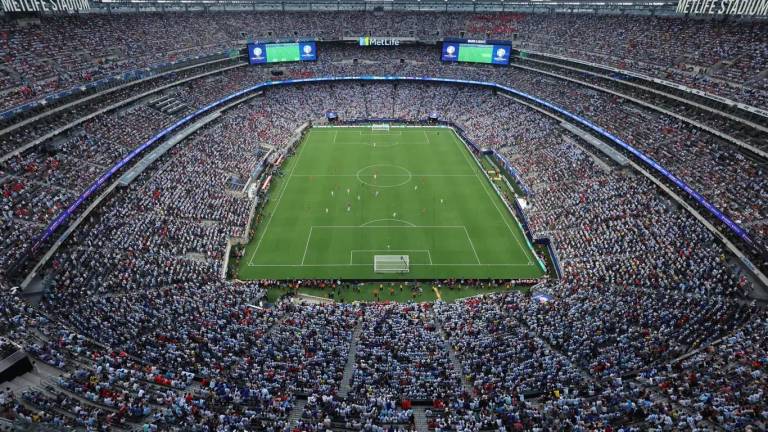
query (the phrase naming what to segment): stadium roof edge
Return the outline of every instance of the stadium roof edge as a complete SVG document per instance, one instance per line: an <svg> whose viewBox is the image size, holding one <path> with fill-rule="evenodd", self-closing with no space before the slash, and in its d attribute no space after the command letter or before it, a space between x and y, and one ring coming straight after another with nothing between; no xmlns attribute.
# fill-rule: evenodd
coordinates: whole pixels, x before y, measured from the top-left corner
<svg viewBox="0 0 768 432"><path fill-rule="evenodd" d="M197 10L216 11L234 11L238 10L255 11L315 12L332 11L405 12L469 12L483 13L492 12L510 12L613 13L658 14L680 16L676 13L677 1L671 0L439 0L403 0L381 1L357 0L313 0L309 1L297 0L90 0L91 12L116 11L193 11Z"/></svg>

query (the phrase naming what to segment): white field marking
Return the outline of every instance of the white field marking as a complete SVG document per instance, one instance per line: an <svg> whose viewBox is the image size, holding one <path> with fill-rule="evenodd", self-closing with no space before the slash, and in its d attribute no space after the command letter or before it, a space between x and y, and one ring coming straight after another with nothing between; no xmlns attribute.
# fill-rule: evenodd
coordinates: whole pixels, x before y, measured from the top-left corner
<svg viewBox="0 0 768 432"><path fill-rule="evenodd" d="M497 210L507 228L515 239L518 245L523 250L526 257L530 262L532 258L529 254L527 247L523 246L520 240L507 221L504 212L500 209L493 196L488 190L486 181L477 174L475 170L475 176L481 184L481 188L486 192L494 206ZM469 159L468 150L458 137L454 131L452 131L453 139L459 146L468 164L474 169L474 167ZM475 158L475 164L482 170L483 168Z"/></svg>
<svg viewBox="0 0 768 432"><path fill-rule="evenodd" d="M433 129L450 130L450 127L446 126L438 125L405 125L397 123L390 123L390 129ZM322 129L343 129L366 130L370 130L370 126L351 125L341 124L329 125L331 124L324 124L320 125L314 125L313 128Z"/></svg>
<svg viewBox="0 0 768 432"><path fill-rule="evenodd" d="M385 143L380 143L372 142L367 145L369 145L373 148L389 148L394 147L400 145L400 141L395 141L397 142Z"/></svg>
<svg viewBox="0 0 768 432"><path fill-rule="evenodd" d="M476 177L476 174L412 174L412 177ZM293 177L357 177L357 174L294 174ZM407 174L377 174L377 177L407 177Z"/></svg>
<svg viewBox="0 0 768 432"><path fill-rule="evenodd" d="M373 142L369 143L360 141L350 142L340 142L334 142L330 144L341 146L368 146L378 148L387 148L394 147L401 144L399 141L392 143L383 144L377 142L375 146Z"/></svg>
<svg viewBox="0 0 768 432"><path fill-rule="evenodd" d="M369 165L361 168L357 171L355 175L359 175L363 171L370 168L383 167L391 167L402 170L405 174L389 174L389 176L398 176L396 177L405 176L413 176L412 172L407 168L400 165L391 164L385 163L377 163L375 164Z"/></svg>
<svg viewBox="0 0 768 432"><path fill-rule="evenodd" d="M465 226L464 227L464 231L469 241L470 245L472 249L478 264L482 263L481 262L475 248L471 238L469 235L467 230Z"/></svg>
<svg viewBox="0 0 768 432"><path fill-rule="evenodd" d="M277 202L264 227L264 230L257 243L250 260L249 261L249 266L251 265L256 255L261 243L266 235L268 230L269 225L271 221L278 209L281 201L284 195L293 176L293 173L299 164L302 155L306 146L307 142L302 142L304 143L300 143L301 148L297 156L296 155L296 160L286 180Z"/></svg>
<svg viewBox="0 0 768 432"><path fill-rule="evenodd" d="M426 252L431 265L432 263L431 257L428 250L411 250L391 249L387 249L365 250L358 250L352 249L354 250L350 250L350 265L354 265L353 262L353 256L355 252L422 252L420 253Z"/></svg>
<svg viewBox="0 0 768 432"><path fill-rule="evenodd" d="M427 133L422 128L422 132L426 138L427 144L432 145L431 141Z"/></svg>
<svg viewBox="0 0 768 432"><path fill-rule="evenodd" d="M532 259L529 252L529 248L523 245L520 240L518 235L515 234L504 216L505 212L499 207L490 191L488 190L488 186L486 181L479 176L477 176L478 181L481 182L481 187L484 189L491 200L494 206L497 210L515 239L519 247L523 250L526 257L530 262ZM523 233L520 234L524 235Z"/></svg>
<svg viewBox="0 0 768 432"><path fill-rule="evenodd" d="M346 264L249 264L248 267L338 267L361 266L370 266L370 264L350 264L344 263ZM450 266L473 267L531 267L527 264L488 264L466 263L447 263L443 264L437 263L439 264L410 264L410 266L422 266L426 267L433 266Z"/></svg>
<svg viewBox="0 0 768 432"><path fill-rule="evenodd" d="M357 132L362 136L402 136L402 131L397 131L397 133L395 133L388 131L381 131L386 133L373 133L370 131L365 132L361 130Z"/></svg>
<svg viewBox="0 0 768 432"><path fill-rule="evenodd" d="M300 267L305 264L252 264L257 252L263 239L266 235L271 221L278 208L291 179L294 177L294 172L299 163L305 147L310 142L304 142L301 149L298 154L294 165L288 177L274 209L266 223L255 249L248 263L248 267L264 267L277 266ZM445 129L450 131L454 139L464 153L464 156L472 170L476 174L458 175L450 175L451 176L474 176L484 185L481 178L477 174L471 163L467 158L467 150L456 136L455 132L451 129ZM432 264L436 266L458 265L463 266L529 266L529 264ZM463 228L465 231L467 227L463 226L386 226L386 228ZM528 255L527 248L523 247L504 217L502 212L498 207L492 198L494 205L499 212L506 225L530 260ZM313 228L360 228L361 226L350 225L348 226L311 226L310 236ZM350 264L331 264L329 265L306 265L309 266L346 266ZM422 177L430 176L439 177L448 175L418 175ZM334 133L334 143L338 134L338 129ZM429 142L429 138L425 131L422 131ZM377 228L377 226L365 226L365 228ZM491 196L487 189L483 187L487 194Z"/></svg>
<svg viewBox="0 0 768 432"><path fill-rule="evenodd" d="M420 225L406 226L384 226L356 225L314 225L313 228L438 228L461 229L466 227L463 225L447 226L424 226Z"/></svg>
<svg viewBox="0 0 768 432"><path fill-rule="evenodd" d="M250 261L248 267L263 266L316 266L309 264L304 264L311 236L314 228L388 228L419 228L440 229L444 228L453 229L463 229L471 247L477 263L472 265L483 265L480 260L470 236L469 235L465 225L445 226L418 226L406 221L397 219L378 219L359 226L349 225L317 225L311 226L305 247L304 253L301 264L281 265L282 264L264 265L254 265ZM372 225L366 225L369 223L387 220L398 221L410 224L411 225L393 226L382 225L378 226ZM429 250L412 250L415 251L427 251L429 258L431 264L432 260ZM359 265L357 264L351 264L352 260L352 251L350 254L350 265ZM521 264L513 264L513 266L529 266ZM341 264L335 264L327 266L341 266ZM489 265L508 265L506 264L486 264ZM393 251L409 251L397 249ZM448 264L433 264L436 265L450 265ZM385 250L373 250L371 251L386 251ZM365 251L363 250L352 250L355 251ZM427 264L418 264L422 266ZM467 264L459 264L462 265L469 265Z"/></svg>
<svg viewBox="0 0 768 432"><path fill-rule="evenodd" d="M301 264L303 265L305 261L306 256L310 242L311 237L314 227L313 225L311 228L310 226L310 231L308 235L302 260Z"/></svg>
<svg viewBox="0 0 768 432"><path fill-rule="evenodd" d="M532 259L529 254L528 247L524 246L521 242L518 235L516 235L512 229L504 216L505 212L499 207L495 200L493 196L488 189L485 179L484 179L479 176L475 176L481 184L481 186L489 197L502 218L505 224L512 235L515 239L519 247L523 250L526 257L530 260Z"/></svg>
<svg viewBox="0 0 768 432"><path fill-rule="evenodd" d="M332 144L336 144L336 140L338 135L338 130L337 128L334 132L333 141L332 139Z"/></svg>
<svg viewBox="0 0 768 432"><path fill-rule="evenodd" d="M384 218L386 219L378 219L367 222L359 226L364 227L375 222L390 221L392 221L401 222L408 225L412 227L416 227L416 225L410 222L404 220L398 219L388 219ZM384 225L380 227L389 227L385 225Z"/></svg>
<svg viewBox="0 0 768 432"><path fill-rule="evenodd" d="M361 183L372 187L383 188L387 188L398 187L404 185L408 183L412 180L413 176L410 170L404 167L398 165L388 164L374 164L362 168L357 171L356 176L357 180ZM370 169L376 167L392 167L397 168L402 170L407 174L395 175L390 175L391 177L398 178L407 178L396 185L378 185L370 183L366 181L361 177L361 173L365 170ZM378 178L378 174L374 174L374 178Z"/></svg>

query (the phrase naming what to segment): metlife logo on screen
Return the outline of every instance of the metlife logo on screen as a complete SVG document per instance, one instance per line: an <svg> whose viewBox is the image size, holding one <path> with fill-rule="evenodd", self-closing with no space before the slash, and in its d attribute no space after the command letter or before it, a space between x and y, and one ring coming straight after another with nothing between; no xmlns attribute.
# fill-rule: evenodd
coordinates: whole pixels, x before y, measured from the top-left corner
<svg viewBox="0 0 768 432"><path fill-rule="evenodd" d="M398 38L390 37L386 38L376 37L359 37L359 46L398 46L401 44L401 40Z"/></svg>

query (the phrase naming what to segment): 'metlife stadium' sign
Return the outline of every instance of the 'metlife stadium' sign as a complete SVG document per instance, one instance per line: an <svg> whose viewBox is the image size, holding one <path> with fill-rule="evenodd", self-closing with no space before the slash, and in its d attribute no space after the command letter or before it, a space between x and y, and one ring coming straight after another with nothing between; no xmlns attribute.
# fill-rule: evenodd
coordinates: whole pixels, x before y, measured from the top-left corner
<svg viewBox="0 0 768 432"><path fill-rule="evenodd" d="M683 14L706 15L731 15L754 16L768 16L768 0L679 0L676 12Z"/></svg>
<svg viewBox="0 0 768 432"><path fill-rule="evenodd" d="M70 12L90 9L90 5L88 0L0 0L2 3L3 11L8 13L41 12Z"/></svg>

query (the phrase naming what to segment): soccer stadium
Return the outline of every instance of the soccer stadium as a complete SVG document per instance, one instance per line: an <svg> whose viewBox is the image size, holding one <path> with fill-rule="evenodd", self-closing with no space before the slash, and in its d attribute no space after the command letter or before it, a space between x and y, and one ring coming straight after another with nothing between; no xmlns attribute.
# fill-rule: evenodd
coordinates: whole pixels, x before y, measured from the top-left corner
<svg viewBox="0 0 768 432"><path fill-rule="evenodd" d="M766 431L768 423L768 0L1 0L0 21L0 431L273 432Z"/></svg>

